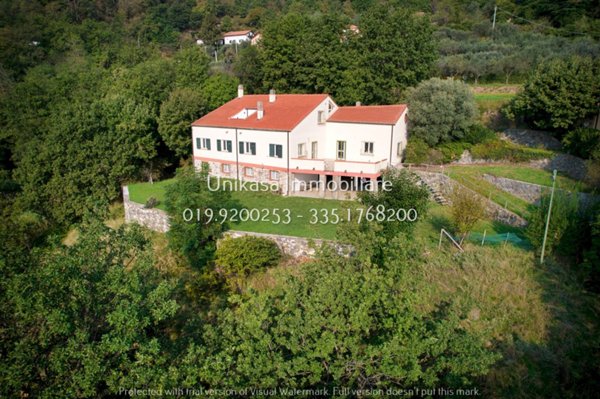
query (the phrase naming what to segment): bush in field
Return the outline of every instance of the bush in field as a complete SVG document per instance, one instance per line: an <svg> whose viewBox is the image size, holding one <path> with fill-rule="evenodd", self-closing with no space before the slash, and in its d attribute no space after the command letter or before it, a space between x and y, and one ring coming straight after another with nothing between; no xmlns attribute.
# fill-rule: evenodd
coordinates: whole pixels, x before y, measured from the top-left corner
<svg viewBox="0 0 600 399"><path fill-rule="evenodd" d="M477 114L477 110L473 96L468 86L460 81L431 78L408 91L408 103L410 108L409 121L409 131L413 137L422 139L431 146L449 141L462 139L473 125Z"/></svg>
<svg viewBox="0 0 600 399"><path fill-rule="evenodd" d="M563 138L562 142L565 149L570 153L574 155L585 159L600 160L600 131L592 128L579 128L570 132Z"/></svg>
<svg viewBox="0 0 600 399"><path fill-rule="evenodd" d="M412 138L408 140L408 142L405 151L405 157L404 162L408 163L419 164L426 163L428 158L428 154L430 147L422 139L416 138Z"/></svg>
<svg viewBox="0 0 600 399"><path fill-rule="evenodd" d="M468 143L462 142L449 142L451 143L446 143L439 146L437 148L441 153L443 158L442 159L443 163L448 163L459 159L465 150L469 150L472 146Z"/></svg>
<svg viewBox="0 0 600 399"><path fill-rule="evenodd" d="M451 197L451 214L452 222L456 231L461 237L461 241L474 226L477 222L485 217L486 213L485 204L482 198L466 189L455 185Z"/></svg>
<svg viewBox="0 0 600 399"><path fill-rule="evenodd" d="M277 264L282 259L282 254L279 248L275 242L266 238L249 236L245 236L237 238L227 238L220 242L215 255L215 264L230 282L237 284L240 280L256 272Z"/></svg>
<svg viewBox="0 0 600 399"><path fill-rule="evenodd" d="M488 142L493 141L497 139L496 133L492 130L480 124L474 124L465 134L463 140L464 141L473 145Z"/></svg>
<svg viewBox="0 0 600 399"><path fill-rule="evenodd" d="M578 214L578 200L576 195L566 192L557 190L554 196L546 244L546 252L549 253L559 250L563 253L572 253L576 248L578 244L580 229L580 218ZM550 199L550 193L543 195L540 201L540 206L531 215L526 232L526 236L534 247L541 249L543 243L543 239Z"/></svg>

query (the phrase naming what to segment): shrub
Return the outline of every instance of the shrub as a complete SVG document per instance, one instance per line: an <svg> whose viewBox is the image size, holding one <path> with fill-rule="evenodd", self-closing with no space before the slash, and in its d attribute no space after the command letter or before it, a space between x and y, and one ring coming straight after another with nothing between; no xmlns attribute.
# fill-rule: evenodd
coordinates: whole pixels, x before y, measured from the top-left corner
<svg viewBox="0 0 600 399"><path fill-rule="evenodd" d="M154 197L149 197L146 202L144 206L144 208L149 209L154 208L160 204L160 201Z"/></svg>
<svg viewBox="0 0 600 399"><path fill-rule="evenodd" d="M404 161L407 163L411 163L418 164L426 163L428 157L428 153L430 149L428 145L422 139L418 138L411 138L408 142L405 151L405 157Z"/></svg>
<svg viewBox="0 0 600 399"><path fill-rule="evenodd" d="M514 162L525 162L537 159L549 158L553 156L553 152L547 150L530 148L513 144L504 140L496 139L496 140L489 142L477 144L470 149L474 159L504 160Z"/></svg>
<svg viewBox="0 0 600 399"><path fill-rule="evenodd" d="M437 147L438 150L441 151L442 156L442 160L445 164L459 159L465 150L471 149L471 144L464 142L452 142L450 143L443 144Z"/></svg>
<svg viewBox="0 0 600 399"><path fill-rule="evenodd" d="M590 128L579 128L570 132L563 138L562 142L565 149L570 153L576 156L586 159L600 160L600 131Z"/></svg>
<svg viewBox="0 0 600 399"><path fill-rule="evenodd" d="M463 140L464 141L473 145L493 141L497 139L496 133L492 130L480 124L474 124L465 134Z"/></svg>
<svg viewBox="0 0 600 399"><path fill-rule="evenodd" d="M237 238L226 238L220 242L215 255L215 262L217 266L230 283L239 286L240 281L251 274L277 264L282 259L282 254L279 248L275 242L266 238L250 236L244 236Z"/></svg>
<svg viewBox="0 0 600 399"><path fill-rule="evenodd" d="M451 215L453 224L456 231L461 237L461 242L469 231L472 229L477 222L485 217L486 211L484 202L481 197L470 192L466 189L459 186L455 186L451 196L452 203L451 208Z"/></svg>
<svg viewBox="0 0 600 399"><path fill-rule="evenodd" d="M578 214L578 200L576 195L563 191L557 190L554 195L550 220L546 244L546 252L550 253L557 249L564 253L571 253L576 247L576 241L580 239L579 235L580 231L579 224L580 218ZM540 199L540 206L531 215L526 232L527 237L534 247L540 250L542 246L545 227L551 194L547 193Z"/></svg>

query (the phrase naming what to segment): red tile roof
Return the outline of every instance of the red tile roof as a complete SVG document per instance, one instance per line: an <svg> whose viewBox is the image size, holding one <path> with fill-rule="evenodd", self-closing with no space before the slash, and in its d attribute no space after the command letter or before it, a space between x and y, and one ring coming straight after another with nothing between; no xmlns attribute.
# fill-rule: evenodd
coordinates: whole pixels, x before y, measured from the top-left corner
<svg viewBox="0 0 600 399"><path fill-rule="evenodd" d="M243 97L234 99L192 123L192 126L223 127L230 128L285 131L291 131L312 111L323 101L327 98L328 94L277 94L275 102L269 103L269 95L244 95ZM263 102L264 116L259 120L256 113L245 119L233 119L232 117L245 109L256 109L258 100Z"/></svg>
<svg viewBox="0 0 600 399"><path fill-rule="evenodd" d="M235 36L239 36L246 35L252 31L249 30L243 30L239 31L233 31L227 32L223 34L224 37Z"/></svg>
<svg viewBox="0 0 600 399"><path fill-rule="evenodd" d="M339 107L333 115L328 120L328 122L364 123L371 124L386 124L390 125L396 123L407 108L406 104L398 104L394 105L368 106L355 106Z"/></svg>

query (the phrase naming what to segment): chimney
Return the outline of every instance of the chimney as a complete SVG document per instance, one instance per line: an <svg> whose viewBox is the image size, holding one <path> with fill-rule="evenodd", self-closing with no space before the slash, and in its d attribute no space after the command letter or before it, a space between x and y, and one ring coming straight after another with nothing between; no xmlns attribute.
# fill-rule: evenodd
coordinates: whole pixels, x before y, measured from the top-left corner
<svg viewBox="0 0 600 399"><path fill-rule="evenodd" d="M356 101L355 105L356 107L360 107L362 105L360 101Z"/></svg>
<svg viewBox="0 0 600 399"><path fill-rule="evenodd" d="M276 93L274 89L271 89L269 93L269 101L270 103L274 103L276 100Z"/></svg>
<svg viewBox="0 0 600 399"><path fill-rule="evenodd" d="M238 85L238 98L242 98L244 94L244 90L243 85L239 84L241 85Z"/></svg>
<svg viewBox="0 0 600 399"><path fill-rule="evenodd" d="M257 119L260 120L263 118L264 114L263 102L262 101L258 101L257 104Z"/></svg>

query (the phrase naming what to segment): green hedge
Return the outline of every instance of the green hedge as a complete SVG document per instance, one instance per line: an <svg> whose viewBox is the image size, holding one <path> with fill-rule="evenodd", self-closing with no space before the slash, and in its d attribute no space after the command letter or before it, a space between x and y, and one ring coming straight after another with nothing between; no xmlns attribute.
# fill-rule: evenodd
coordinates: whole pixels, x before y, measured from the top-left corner
<svg viewBox="0 0 600 399"><path fill-rule="evenodd" d="M549 158L553 156L553 152L548 150L531 148L516 145L500 139L475 145L470 150L474 159L503 160L513 162L524 162L538 159Z"/></svg>
<svg viewBox="0 0 600 399"><path fill-rule="evenodd" d="M216 265L225 276L228 279L234 280L246 277L253 273L268 267L278 264L282 257L281 251L275 242L266 238L251 236L245 236L237 238L226 238L219 243L215 256L215 261Z"/></svg>

